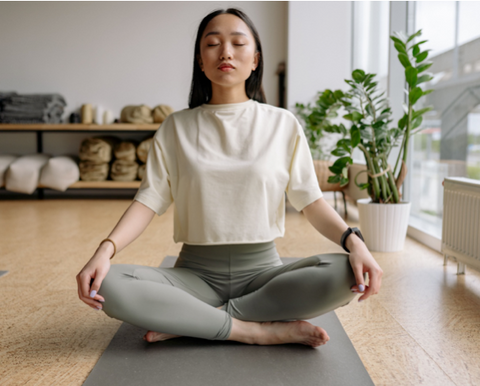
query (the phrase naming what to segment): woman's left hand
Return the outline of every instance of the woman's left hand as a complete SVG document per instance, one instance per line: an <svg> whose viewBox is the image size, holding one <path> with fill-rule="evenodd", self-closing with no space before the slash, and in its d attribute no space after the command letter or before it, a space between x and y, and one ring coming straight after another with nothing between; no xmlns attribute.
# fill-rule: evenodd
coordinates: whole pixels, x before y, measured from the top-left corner
<svg viewBox="0 0 480 386"><path fill-rule="evenodd" d="M364 243L361 240L354 236L350 236L353 245L349 248L350 252L349 260L355 275L357 284L351 288L355 293L364 293L359 299L360 302L366 299L371 295L376 294L380 291L383 271L375 260ZM365 285L363 273L368 272L369 280L369 286ZM364 285L364 290L359 286Z"/></svg>

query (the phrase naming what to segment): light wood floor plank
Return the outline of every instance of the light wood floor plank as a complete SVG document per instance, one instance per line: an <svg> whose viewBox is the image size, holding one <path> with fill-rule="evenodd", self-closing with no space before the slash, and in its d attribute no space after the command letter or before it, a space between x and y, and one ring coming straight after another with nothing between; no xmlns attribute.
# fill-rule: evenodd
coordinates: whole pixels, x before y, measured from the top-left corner
<svg viewBox="0 0 480 386"><path fill-rule="evenodd" d="M2 385L81 385L122 323L90 308L78 299L75 277L94 252L100 240L106 237L131 202L127 200L48 200L0 201L0 270L9 270L8 274L0 278L0 379ZM335 311L376 385L480 385L480 272L467 268L467 276L456 276L456 265L452 261L444 268L442 255L408 238L404 250L396 253L372 253L384 271L381 292L362 303L355 301ZM182 245L173 243L173 206L161 217L156 216L148 228L137 240L116 256L112 262L158 266L166 255L177 255ZM275 240L281 256L305 257L320 253L342 252L341 248L323 237L308 223L304 216L287 205L285 238ZM349 206L349 225L359 225L355 207Z"/></svg>

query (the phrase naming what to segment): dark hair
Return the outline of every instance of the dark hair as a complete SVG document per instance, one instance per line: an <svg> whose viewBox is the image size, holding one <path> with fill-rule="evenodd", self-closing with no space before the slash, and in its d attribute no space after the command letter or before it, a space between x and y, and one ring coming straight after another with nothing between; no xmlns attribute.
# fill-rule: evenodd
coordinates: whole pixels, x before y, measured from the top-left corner
<svg viewBox="0 0 480 386"><path fill-rule="evenodd" d="M203 18L199 26L195 43L193 75L192 80L189 98L189 108L192 109L209 101L212 96L212 90L211 81L207 78L205 74L201 69L197 59L200 55L200 44L201 38L206 27L211 20L218 15L223 14L232 14L242 19L248 26L254 38L256 45L256 52L260 52L258 65L245 82L245 90L248 97L262 103L266 103L266 100L262 84L263 70L263 57L260 39L257 31L253 23L247 15L241 11L235 8L229 8L225 10L221 9L212 12Z"/></svg>

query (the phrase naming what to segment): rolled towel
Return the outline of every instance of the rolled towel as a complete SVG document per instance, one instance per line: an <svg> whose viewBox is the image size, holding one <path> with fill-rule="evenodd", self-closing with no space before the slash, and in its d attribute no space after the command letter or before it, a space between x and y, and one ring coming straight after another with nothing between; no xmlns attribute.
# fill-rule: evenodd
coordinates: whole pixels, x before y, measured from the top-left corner
<svg viewBox="0 0 480 386"><path fill-rule="evenodd" d="M139 166L138 171L138 179L142 180L145 174L146 165L144 164L143 164Z"/></svg>
<svg viewBox="0 0 480 386"><path fill-rule="evenodd" d="M152 112L151 108L143 104L138 106L134 105L129 105L124 107L121 112L121 122L130 123L136 123L140 124L153 123Z"/></svg>
<svg viewBox="0 0 480 386"><path fill-rule="evenodd" d="M148 152L153 141L153 137L151 137L141 142L139 146L137 148L137 155L138 159L144 163L146 163Z"/></svg>
<svg viewBox="0 0 480 386"><path fill-rule="evenodd" d="M94 137L90 138L83 140L80 147L79 154L80 160L93 162L98 164L109 163L112 159L113 149L114 145L118 142L112 137Z"/></svg>
<svg viewBox="0 0 480 386"><path fill-rule="evenodd" d="M5 184L5 174L9 166L18 156L16 155L0 155L0 187L3 187Z"/></svg>
<svg viewBox="0 0 480 386"><path fill-rule="evenodd" d="M152 115L154 123L162 123L168 115L169 115L175 111L170 106L166 105L157 105L153 110Z"/></svg>
<svg viewBox="0 0 480 386"><path fill-rule="evenodd" d="M136 159L136 144L132 141L123 141L114 146L114 155L116 159L120 160L131 161L135 161Z"/></svg>
<svg viewBox="0 0 480 386"><path fill-rule="evenodd" d="M35 154L27 155L19 157L11 163L6 173L5 182L5 186L6 190L28 194L32 194L36 189L38 185L40 172L43 166L48 162L50 155L39 153Z"/></svg>
<svg viewBox="0 0 480 386"><path fill-rule="evenodd" d="M70 185L79 180L80 172L79 167L73 157L65 156L51 157L42 169L40 175L39 183L49 188L61 191L65 191Z"/></svg>
<svg viewBox="0 0 480 386"><path fill-rule="evenodd" d="M112 180L119 181L133 181L137 178L138 166L139 166L137 162L133 161L119 160L115 160L112 165L110 175Z"/></svg>
<svg viewBox="0 0 480 386"><path fill-rule="evenodd" d="M81 161L79 164L80 178L84 181L103 181L107 179L109 170L109 164L107 163L98 164L94 162L88 161Z"/></svg>

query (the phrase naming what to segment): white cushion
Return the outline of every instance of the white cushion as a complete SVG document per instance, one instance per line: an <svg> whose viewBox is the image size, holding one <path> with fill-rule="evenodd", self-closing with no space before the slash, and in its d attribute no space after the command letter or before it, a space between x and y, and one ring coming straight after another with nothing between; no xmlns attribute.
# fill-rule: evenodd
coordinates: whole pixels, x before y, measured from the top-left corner
<svg viewBox="0 0 480 386"><path fill-rule="evenodd" d="M75 182L79 180L80 173L79 168L73 157L65 156L57 156L49 159L48 161L42 169L40 175L39 183L44 186L55 190L64 191Z"/></svg>
<svg viewBox="0 0 480 386"><path fill-rule="evenodd" d="M11 163L6 173L5 182L5 186L6 190L28 194L32 194L38 186L40 170L48 161L51 155L36 153L38 154L27 155L19 157Z"/></svg>
<svg viewBox="0 0 480 386"><path fill-rule="evenodd" d="M5 181L4 177L7 170L9 166L18 156L16 155L0 155L0 187L2 187L5 185Z"/></svg>

